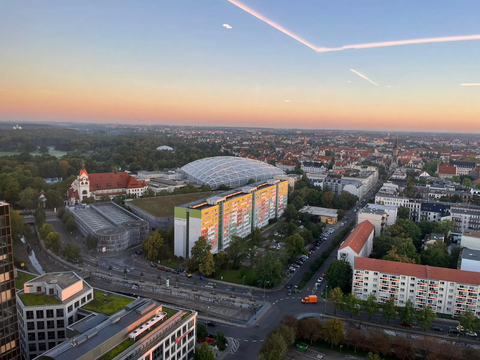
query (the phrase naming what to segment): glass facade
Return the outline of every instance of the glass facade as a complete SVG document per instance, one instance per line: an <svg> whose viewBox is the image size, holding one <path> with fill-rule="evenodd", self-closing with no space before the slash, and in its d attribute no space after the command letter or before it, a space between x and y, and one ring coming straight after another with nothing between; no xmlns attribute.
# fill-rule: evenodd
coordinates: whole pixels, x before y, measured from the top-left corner
<svg viewBox="0 0 480 360"><path fill-rule="evenodd" d="M236 157L221 156L202 159L190 163L181 168L188 180L201 184L208 185L215 189L222 185L233 187L241 186L247 184L251 178L255 182L262 181L273 178L273 176L286 174L282 170L267 163L252 159Z"/></svg>
<svg viewBox="0 0 480 360"><path fill-rule="evenodd" d="M13 258L13 244L10 223L10 210L8 204L0 202L0 295L0 360L21 360L18 328L17 311L15 291L14 269Z"/></svg>

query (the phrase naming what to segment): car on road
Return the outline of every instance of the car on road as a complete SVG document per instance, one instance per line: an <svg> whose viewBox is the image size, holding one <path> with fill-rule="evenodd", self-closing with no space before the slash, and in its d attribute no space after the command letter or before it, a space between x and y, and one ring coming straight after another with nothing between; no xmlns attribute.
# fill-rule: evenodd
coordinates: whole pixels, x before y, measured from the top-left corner
<svg viewBox="0 0 480 360"><path fill-rule="evenodd" d="M159 265L158 270L164 271L167 269L163 266L160 266Z"/></svg>
<svg viewBox="0 0 480 360"><path fill-rule="evenodd" d="M469 331L465 334L470 337L475 337L475 338L477 337L477 333L472 331Z"/></svg>
<svg viewBox="0 0 480 360"><path fill-rule="evenodd" d="M191 275L190 273L186 275L188 277L186 278L191 278L192 277L192 273Z"/></svg>
<svg viewBox="0 0 480 360"><path fill-rule="evenodd" d="M142 255L142 251L140 249L139 251L135 251L135 254L138 255Z"/></svg>
<svg viewBox="0 0 480 360"><path fill-rule="evenodd" d="M317 283L321 283L323 280L323 278L321 277L317 279Z"/></svg>
<svg viewBox="0 0 480 360"><path fill-rule="evenodd" d="M288 290L287 291L287 296L291 296L292 294L292 290L290 289Z"/></svg>
<svg viewBox="0 0 480 360"><path fill-rule="evenodd" d="M229 292L233 291L233 287L231 286L227 286L227 288L225 290Z"/></svg>
<svg viewBox="0 0 480 360"><path fill-rule="evenodd" d="M454 334L456 335L460 333L457 327L450 327L448 331L449 334Z"/></svg>
<svg viewBox="0 0 480 360"><path fill-rule="evenodd" d="M155 263L151 262L150 265L152 267L157 267L157 265Z"/></svg>
<svg viewBox="0 0 480 360"><path fill-rule="evenodd" d="M403 322L402 320L401 324L402 326L407 327L412 327L412 324L411 323Z"/></svg>
<svg viewBox="0 0 480 360"><path fill-rule="evenodd" d="M434 326L431 327L431 330L436 331L442 332L443 330L443 328L439 326L434 325Z"/></svg>
<svg viewBox="0 0 480 360"><path fill-rule="evenodd" d="M321 278L322 276L322 279L325 279L326 275L327 274L322 274Z"/></svg>
<svg viewBox="0 0 480 360"><path fill-rule="evenodd" d="M318 289L319 286L320 288L321 283L317 282L317 284L316 282L314 286L316 290L317 289Z"/></svg>
<svg viewBox="0 0 480 360"><path fill-rule="evenodd" d="M215 327L216 325L216 323L215 322L210 320L211 321L206 321L206 325L208 326Z"/></svg>
<svg viewBox="0 0 480 360"><path fill-rule="evenodd" d="M289 283L285 285L286 290L287 289L291 289L292 288L292 284Z"/></svg>
<svg viewBox="0 0 480 360"><path fill-rule="evenodd" d="M316 251L317 249L317 247L313 246L309 249L312 251Z"/></svg>

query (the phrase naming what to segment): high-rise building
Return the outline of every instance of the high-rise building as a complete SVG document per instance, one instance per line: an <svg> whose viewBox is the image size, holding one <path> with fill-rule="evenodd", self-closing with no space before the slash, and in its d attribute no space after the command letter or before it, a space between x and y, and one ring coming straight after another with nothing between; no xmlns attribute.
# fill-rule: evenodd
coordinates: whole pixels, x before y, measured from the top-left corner
<svg viewBox="0 0 480 360"><path fill-rule="evenodd" d="M255 227L263 227L271 220L281 216L286 209L288 196L288 181L270 179L266 181L249 185L222 193L215 196L175 207L175 255L184 257L188 257L192 248L199 237L203 236L211 246L212 254L228 247L233 236L247 237Z"/></svg>
<svg viewBox="0 0 480 360"><path fill-rule="evenodd" d="M0 201L0 257L2 261L0 265L0 360L21 360L18 326L17 309L15 291L14 269L13 258L13 246L10 217L10 211L9 204Z"/></svg>

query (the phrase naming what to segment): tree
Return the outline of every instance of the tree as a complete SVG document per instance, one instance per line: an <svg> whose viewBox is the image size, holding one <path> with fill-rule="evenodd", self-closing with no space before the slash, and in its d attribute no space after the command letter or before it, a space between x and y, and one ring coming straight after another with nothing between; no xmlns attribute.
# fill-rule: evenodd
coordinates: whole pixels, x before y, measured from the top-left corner
<svg viewBox="0 0 480 360"><path fill-rule="evenodd" d="M255 227L252 232L251 235L251 241L252 245L260 245L264 240L261 230L257 227Z"/></svg>
<svg viewBox="0 0 480 360"><path fill-rule="evenodd" d="M316 318L311 317L307 317L302 319L298 321L297 337L307 340L310 340L310 342L316 341L320 339L321 333L323 326L322 322Z"/></svg>
<svg viewBox="0 0 480 360"><path fill-rule="evenodd" d="M287 352L288 348L284 338L281 334L275 332L271 332L267 337L260 350L260 354L267 360L271 360L282 359L284 358Z"/></svg>
<svg viewBox="0 0 480 360"><path fill-rule="evenodd" d="M395 355L400 359L405 360L415 360L416 356L416 349L415 349L411 346L406 338L399 336L401 337L397 337L394 346Z"/></svg>
<svg viewBox="0 0 480 360"><path fill-rule="evenodd" d="M374 294L370 294L367 299L363 304L363 307L366 312L368 316L369 321L370 321L371 317L377 314L379 307L376 296Z"/></svg>
<svg viewBox="0 0 480 360"><path fill-rule="evenodd" d="M350 345L354 346L354 352L356 352L357 348L357 347L361 347L365 346L366 340L366 338L364 332L360 330L358 330L354 328L347 328L346 331L346 342Z"/></svg>
<svg viewBox="0 0 480 360"><path fill-rule="evenodd" d="M247 256L246 249L246 239L242 237L233 235L229 245L224 251L228 257L233 263L233 268L237 269L241 266L241 261ZM193 248L192 251L193 253Z"/></svg>
<svg viewBox="0 0 480 360"><path fill-rule="evenodd" d="M150 198L155 196L155 192L151 189L149 188L145 190L142 195L142 198Z"/></svg>
<svg viewBox="0 0 480 360"><path fill-rule="evenodd" d="M200 262L208 251L211 250L211 246L212 245L208 244L207 239L203 236L202 236L198 238L191 250L191 258L200 263Z"/></svg>
<svg viewBox="0 0 480 360"><path fill-rule="evenodd" d="M400 311L401 321L408 324L412 324L414 316L415 316L415 308L411 300L409 298L406 303L405 307L403 307Z"/></svg>
<svg viewBox="0 0 480 360"><path fill-rule="evenodd" d="M204 342L201 347L196 347L193 355L193 359L196 360L215 360L215 356L206 342Z"/></svg>
<svg viewBox="0 0 480 360"><path fill-rule="evenodd" d="M268 252L262 257L258 257L254 258L254 268L256 273L258 277L258 282L260 286L264 286L267 282L271 286L275 286L281 283L283 277L284 271L283 266L278 257L278 255L273 252Z"/></svg>
<svg viewBox="0 0 480 360"><path fill-rule="evenodd" d="M392 247L383 258L383 260L386 260L407 263L413 263L411 264L419 263L419 257L417 253L416 249L412 242L408 238L408 241L404 241L397 247L396 245L392 245Z"/></svg>
<svg viewBox="0 0 480 360"><path fill-rule="evenodd" d="M102 195L99 200L99 202L110 202L111 200L111 198L107 195Z"/></svg>
<svg viewBox="0 0 480 360"><path fill-rule="evenodd" d="M25 209L37 209L39 202L39 197L38 192L30 187L29 187L24 190L20 192L19 196L20 200L20 205Z"/></svg>
<svg viewBox="0 0 480 360"><path fill-rule="evenodd" d="M448 267L450 260L450 258L446 244L442 242L437 242L432 245L429 245L421 254L422 264L425 265L440 267Z"/></svg>
<svg viewBox="0 0 480 360"><path fill-rule="evenodd" d="M461 315L459 321L460 321L460 325L463 326L466 332L470 331L477 330L478 320L473 311L469 308L467 308Z"/></svg>
<svg viewBox="0 0 480 360"><path fill-rule="evenodd" d="M416 315L418 323L423 325L424 329L425 330L430 327L433 321L436 317L436 313L429 307L431 306L425 305L421 310L417 311Z"/></svg>
<svg viewBox="0 0 480 360"><path fill-rule="evenodd" d="M472 180L470 179L471 178L465 177L462 182L462 184L463 186L471 188L472 186Z"/></svg>
<svg viewBox="0 0 480 360"><path fill-rule="evenodd" d="M285 245L286 251L288 258L289 261L293 261L297 259L300 255L305 254L306 251L305 246L305 242L301 235L297 234L295 234L290 236L285 239Z"/></svg>
<svg viewBox="0 0 480 360"><path fill-rule="evenodd" d="M59 233L51 231L46 237L45 240L45 247L48 249L52 250L55 254L59 254L61 249L61 237Z"/></svg>
<svg viewBox="0 0 480 360"><path fill-rule="evenodd" d="M48 223L44 223L40 229L39 230L40 238L45 241L49 233L53 232L53 227L52 225Z"/></svg>
<svg viewBox="0 0 480 360"><path fill-rule="evenodd" d="M331 288L340 288L343 292L347 293L351 291L352 277L352 269L350 263L342 260L336 260L331 262L327 270L326 275L326 279L328 283Z"/></svg>
<svg viewBox="0 0 480 360"><path fill-rule="evenodd" d="M143 241L142 246L143 250L146 254L146 258L151 261L156 261L160 258L160 254L162 249L164 245L164 240L159 230L154 232Z"/></svg>
<svg viewBox="0 0 480 360"><path fill-rule="evenodd" d="M50 153L49 152L49 148L47 146L43 145L41 145L38 150L39 153L43 155Z"/></svg>
<svg viewBox="0 0 480 360"><path fill-rule="evenodd" d="M332 208L333 204L334 195L332 191L327 191L323 194L322 199L322 206L326 208Z"/></svg>
<svg viewBox="0 0 480 360"><path fill-rule="evenodd" d="M293 205L297 211L298 211L303 208L304 204L304 199L300 196L298 196L294 199L293 204Z"/></svg>
<svg viewBox="0 0 480 360"><path fill-rule="evenodd" d="M86 245L89 250L93 250L97 248L98 246L98 238L91 234L88 234L86 238Z"/></svg>
<svg viewBox="0 0 480 360"><path fill-rule="evenodd" d="M141 282L145 281L143 279L145 275L146 274L142 271L140 274L141 280Z"/></svg>
<svg viewBox="0 0 480 360"><path fill-rule="evenodd" d="M205 326L197 323L197 338L201 340L205 339L208 335L208 332Z"/></svg>
<svg viewBox="0 0 480 360"><path fill-rule="evenodd" d="M209 249L206 253L200 262L199 265L199 269L201 273L207 276L209 276L215 272L215 265L213 255Z"/></svg>
<svg viewBox="0 0 480 360"><path fill-rule="evenodd" d="M358 315L360 312L360 308L361 308L360 304L360 300L353 294L349 294L345 296L344 297L344 301L346 309L350 312L351 318L353 318L353 315Z"/></svg>
<svg viewBox="0 0 480 360"><path fill-rule="evenodd" d="M282 337L285 341L288 347L289 346L293 345L295 342L296 337L296 333L294 328L290 327L283 323L280 323L274 330L274 332L282 336Z"/></svg>
<svg viewBox="0 0 480 360"><path fill-rule="evenodd" d="M63 256L68 260L66 261L72 261L76 260L80 262L81 262L81 251L80 247L76 244L72 242L66 245L63 252Z"/></svg>
<svg viewBox="0 0 480 360"><path fill-rule="evenodd" d="M336 346L344 341L344 325L342 321L338 319L334 318L328 320L325 324L322 330L322 338L327 342L331 343L332 349L334 345Z"/></svg>
<svg viewBox="0 0 480 360"><path fill-rule="evenodd" d="M382 360L382 359L379 355L375 353L369 352L366 359L369 360Z"/></svg>
<svg viewBox="0 0 480 360"><path fill-rule="evenodd" d="M63 198L61 194L57 191L52 189L50 189L45 192L46 202L47 209L48 208L56 208L62 205L63 203Z"/></svg>
<svg viewBox="0 0 480 360"><path fill-rule="evenodd" d="M46 220L45 217L45 211L43 207L38 207L34 214L35 220L37 227L42 227Z"/></svg>
<svg viewBox="0 0 480 360"><path fill-rule="evenodd" d="M452 220L447 220L449 219L445 220L442 220L444 221L434 223L433 227L432 232L436 233L440 233L447 237L449 232L453 231L455 226L455 222Z"/></svg>
<svg viewBox="0 0 480 360"><path fill-rule="evenodd" d="M287 222L292 220L296 220L298 215L298 214L297 210L293 204L288 204L285 210L285 217Z"/></svg>
<svg viewBox="0 0 480 360"><path fill-rule="evenodd" d="M339 287L335 287L335 288L331 290L329 294L328 299L334 306L334 316L336 316L336 314L337 308L342 309L343 307L343 294L342 290Z"/></svg>
<svg viewBox="0 0 480 360"><path fill-rule="evenodd" d="M409 219L410 215L410 211L409 208L402 206L400 206L397 210L397 219Z"/></svg>
<svg viewBox="0 0 480 360"><path fill-rule="evenodd" d="M224 351L226 347L227 341L223 332L219 331L217 331L217 332L215 335L215 339L218 344L218 347L220 351Z"/></svg>
<svg viewBox="0 0 480 360"><path fill-rule="evenodd" d="M75 230L76 228L76 224L75 220L71 215L66 222L65 225L65 226L68 232L71 232Z"/></svg>
<svg viewBox="0 0 480 360"><path fill-rule="evenodd" d="M26 235L29 229L29 225L26 224L24 218L20 214L20 212L15 210L11 210L10 212L10 216L11 230L13 239L20 239L21 237Z"/></svg>
<svg viewBox="0 0 480 360"><path fill-rule="evenodd" d="M383 318L387 319L387 325L388 325L390 320L396 317L396 311L394 303L394 299L391 298L386 301L383 308Z"/></svg>

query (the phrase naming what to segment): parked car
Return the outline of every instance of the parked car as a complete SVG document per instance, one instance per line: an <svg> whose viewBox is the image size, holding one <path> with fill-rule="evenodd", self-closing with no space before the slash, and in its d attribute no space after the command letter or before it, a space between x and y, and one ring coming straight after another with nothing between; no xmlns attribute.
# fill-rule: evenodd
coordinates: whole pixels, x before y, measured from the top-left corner
<svg viewBox="0 0 480 360"><path fill-rule="evenodd" d="M323 280L323 278L321 277L317 279L317 283L321 283Z"/></svg>
<svg viewBox="0 0 480 360"><path fill-rule="evenodd" d="M292 294L292 290L290 289L288 290L287 291L287 296L291 296Z"/></svg>
<svg viewBox="0 0 480 360"><path fill-rule="evenodd" d="M298 268L299 268L301 267L297 264L292 264L291 267Z"/></svg>
<svg viewBox="0 0 480 360"><path fill-rule="evenodd" d="M403 322L402 320L401 325L407 327L412 327L412 324L411 323Z"/></svg>
<svg viewBox="0 0 480 360"><path fill-rule="evenodd" d="M292 284L288 283L290 284L286 284L285 287L287 289L291 289L292 288Z"/></svg>
<svg viewBox="0 0 480 360"><path fill-rule="evenodd" d="M327 274L322 274L321 278L322 277L324 280L326 276L326 275Z"/></svg>
<svg viewBox="0 0 480 360"><path fill-rule="evenodd" d="M157 267L157 265L155 263L151 262L150 265L152 267Z"/></svg>
<svg viewBox="0 0 480 360"><path fill-rule="evenodd" d="M296 268L292 267L291 266L288 270L292 273L294 273L296 270Z"/></svg>
<svg viewBox="0 0 480 360"><path fill-rule="evenodd" d="M470 337L475 337L475 338L477 337L477 333L472 331L469 331L465 334Z"/></svg>
<svg viewBox="0 0 480 360"><path fill-rule="evenodd" d="M450 334L454 334L456 335L460 333L458 329L456 328L458 327L449 327L448 333Z"/></svg>
<svg viewBox="0 0 480 360"><path fill-rule="evenodd" d="M159 266L158 269L159 270L165 271L167 269L163 266Z"/></svg>
<svg viewBox="0 0 480 360"><path fill-rule="evenodd" d="M442 332L443 330L444 329L439 326L433 326L432 325L431 330L436 331Z"/></svg>
<svg viewBox="0 0 480 360"><path fill-rule="evenodd" d="M210 320L211 321L206 321L206 325L208 326L215 327L216 325L216 323L215 322Z"/></svg>
<svg viewBox="0 0 480 360"><path fill-rule="evenodd" d="M140 249L139 251L135 251L135 254L138 255L142 255L142 251Z"/></svg>
<svg viewBox="0 0 480 360"><path fill-rule="evenodd" d="M166 268L165 271L168 272L172 272L172 269L168 268Z"/></svg>
<svg viewBox="0 0 480 360"><path fill-rule="evenodd" d="M190 273L186 275L189 279L190 278L192 277L192 273L191 275Z"/></svg>

